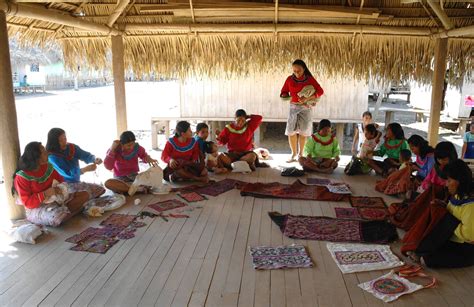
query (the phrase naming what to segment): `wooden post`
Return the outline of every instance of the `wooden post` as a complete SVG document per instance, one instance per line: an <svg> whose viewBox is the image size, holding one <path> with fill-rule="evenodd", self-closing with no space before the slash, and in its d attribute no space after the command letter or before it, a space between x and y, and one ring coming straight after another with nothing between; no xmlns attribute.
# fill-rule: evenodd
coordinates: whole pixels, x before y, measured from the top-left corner
<svg viewBox="0 0 474 307"><path fill-rule="evenodd" d="M118 137L122 132L127 130L127 122L126 101L125 84L124 57L123 36L112 36L112 55L114 84L115 100L116 114L117 134Z"/></svg>
<svg viewBox="0 0 474 307"><path fill-rule="evenodd" d="M343 150L344 140L344 123L336 123L336 137L339 143L340 148L341 152Z"/></svg>
<svg viewBox="0 0 474 307"><path fill-rule="evenodd" d="M435 46L434 71L433 75L432 84L432 92L430 114L428 130L428 140L430 145L434 147L438 143L439 131L440 113L442 104L444 83L446 70L446 62L448 41L447 37L442 39L436 39Z"/></svg>
<svg viewBox="0 0 474 307"><path fill-rule="evenodd" d="M11 193L13 182L12 176L15 171L20 153L16 108L13 89L11 64L10 59L8 36L7 26L5 12L0 9L0 102L0 157L2 162L3 176L4 174L5 199L0 199L0 204L8 206L8 217L11 219L18 219L24 216L23 207L16 205Z"/></svg>
<svg viewBox="0 0 474 307"><path fill-rule="evenodd" d="M158 149L158 139L157 141L158 134L158 130L157 128L158 122L155 122L152 118L151 123L151 135L152 149L154 149L154 150Z"/></svg>

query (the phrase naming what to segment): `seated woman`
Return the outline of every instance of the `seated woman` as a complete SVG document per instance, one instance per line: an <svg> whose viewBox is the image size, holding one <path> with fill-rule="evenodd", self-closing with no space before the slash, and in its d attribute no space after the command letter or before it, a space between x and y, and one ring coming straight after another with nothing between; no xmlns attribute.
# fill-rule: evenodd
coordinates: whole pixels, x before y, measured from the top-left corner
<svg viewBox="0 0 474 307"><path fill-rule="evenodd" d="M422 182L417 192L422 192L428 190L432 185L439 186L445 186L447 177L446 176L444 169L447 165L457 159L457 154L456 150L454 146L451 142L440 142L435 148L434 153L435 163L431 170Z"/></svg>
<svg viewBox="0 0 474 307"><path fill-rule="evenodd" d="M299 157L299 162L305 171L312 171L326 173L331 173L338 167L339 156L341 152L339 146L338 140L331 134L331 121L324 119L319 122L318 131L306 142L304 150L304 157Z"/></svg>
<svg viewBox="0 0 474 307"><path fill-rule="evenodd" d="M63 205L55 203L47 203L50 197L61 194L61 190L52 186L54 180L60 183L64 181L63 177L48 162L48 154L43 145L39 142L31 142L26 146L23 154L19 159L17 171L14 176L14 190L18 193L19 199L25 207L26 217L32 223L56 227L73 216L81 212L83 206L89 199L89 195L86 191L73 193L72 197Z"/></svg>
<svg viewBox="0 0 474 307"><path fill-rule="evenodd" d="M75 190L78 191L84 190L90 193L92 198L98 197L105 192L104 188L98 185L88 183L80 182L80 177L82 174L96 170L97 166L102 163L101 159L96 157L90 153L81 149L79 146L67 142L66 134L64 130L59 128L52 128L48 133L48 138L46 148L49 154L48 159L58 173L63 177L65 182L72 183L71 187ZM90 164L82 168L79 165L79 160Z"/></svg>
<svg viewBox="0 0 474 307"><path fill-rule="evenodd" d="M418 185L427 177L433 167L435 163L434 150L428 143L425 139L418 135L413 135L408 139L408 143L412 152L412 153L416 155L416 160L415 164L412 164L412 168L417 171L416 177L416 181L418 181Z"/></svg>
<svg viewBox="0 0 474 307"><path fill-rule="evenodd" d="M248 163L251 170L255 170L258 162L257 155L253 150L254 147L253 142L253 136L255 131L260 125L262 121L262 116L258 115L252 115L248 116L245 110L240 109L235 112L235 122L227 125L222 131L223 132L216 131L218 141L220 145L227 145L228 152L219 155L218 162L218 167L232 170L231 164L236 161L244 161Z"/></svg>
<svg viewBox="0 0 474 307"><path fill-rule="evenodd" d="M130 187L130 185L134 180L139 171L139 157L142 162L148 163L151 166L157 166L157 160L153 159L146 153L145 149L136 142L135 135L130 131L125 131L120 136L120 140L115 140L107 153L104 163L106 169L113 171L114 178L106 181L105 186L114 192L119 193L127 193Z"/></svg>
<svg viewBox="0 0 474 307"><path fill-rule="evenodd" d="M439 267L452 268L466 267L474 265L474 188L472 180L472 172L465 162L461 160L456 160L446 167L447 180L446 185L450 196L448 204L439 200L432 203L432 206L438 206L445 207L447 211L444 215L418 245L415 251L416 255L421 258L428 267L439 268Z"/></svg>
<svg viewBox="0 0 474 307"><path fill-rule="evenodd" d="M405 139L404 132L400 124L396 123L392 123L387 126L385 136L385 140L379 150L374 151L374 156L384 157L386 154L387 158L383 161L379 161L372 159L368 159L367 164L378 174L386 177L393 171L398 169L400 165L399 160L400 150L405 149L409 149L408 143Z"/></svg>
<svg viewBox="0 0 474 307"><path fill-rule="evenodd" d="M165 146L161 158L167 165L164 171L164 178L166 181L189 180L201 181L206 183L209 182L208 173L205 167L205 160L200 158L201 154L198 141L193 136L189 123L185 121L178 122L176 127L175 136L169 139Z"/></svg>

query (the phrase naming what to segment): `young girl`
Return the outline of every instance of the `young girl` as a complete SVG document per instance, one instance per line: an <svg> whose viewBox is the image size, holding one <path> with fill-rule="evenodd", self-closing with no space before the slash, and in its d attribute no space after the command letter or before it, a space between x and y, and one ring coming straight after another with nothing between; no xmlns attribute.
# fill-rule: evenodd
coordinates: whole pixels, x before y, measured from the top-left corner
<svg viewBox="0 0 474 307"><path fill-rule="evenodd" d="M447 177L444 168L450 163L457 159L457 153L455 148L453 144L449 142L440 142L435 148L434 153L435 163L429 174L425 178L421 184L419 188L418 192L421 193L429 188L433 185L440 186L445 186Z"/></svg>
<svg viewBox="0 0 474 307"><path fill-rule="evenodd" d="M415 251L416 255L421 258L428 267L439 268L439 267L452 268L466 267L474 264L474 200L472 180L472 172L463 160L457 160L446 166L445 172L447 177L446 186L450 195L448 204L440 200L433 202L432 206L446 207L447 212L424 238L417 247Z"/></svg>
<svg viewBox="0 0 474 307"><path fill-rule="evenodd" d="M400 165L399 160L400 151L403 149L409 149L408 143L405 139L404 132L400 124L396 123L392 123L387 126L385 137L385 141L382 145L379 150L375 151L373 155L383 157L386 155L387 157L383 162L370 159L368 161L369 166L373 168L376 172L376 173L385 177L390 173L397 169Z"/></svg>
<svg viewBox="0 0 474 307"><path fill-rule="evenodd" d="M45 200L57 194L61 194L61 189L52 187L54 179L60 183L64 181L63 177L58 173L48 161L48 154L43 145L39 142L31 142L26 146L23 154L19 159L17 171L14 176L14 190L18 193L21 203L25 206L26 218L33 223L56 227L63 222L81 211L85 202L89 201L89 194L86 192L76 192L64 206L55 203L49 204L45 204Z"/></svg>
<svg viewBox="0 0 474 307"><path fill-rule="evenodd" d="M462 159L474 159L474 123L473 121L470 125L470 131L466 132L463 139L462 156L461 154Z"/></svg>
<svg viewBox="0 0 474 307"><path fill-rule="evenodd" d="M52 128L48 133L48 138L46 148L49 154L48 160L65 180L67 182L80 182L80 176L86 172L94 171L102 162L101 158L97 158L89 152L83 150L78 146L72 143L68 143L65 131L59 128ZM81 169L79 165L79 160L89 164Z"/></svg>
<svg viewBox="0 0 474 307"><path fill-rule="evenodd" d="M340 150L338 140L331 133L331 121L324 119L320 121L318 128L318 132L313 135L308 141L305 146L304 153L305 157L301 157L299 161L304 170L309 171L313 171L325 173L332 173L338 165Z"/></svg>
<svg viewBox="0 0 474 307"><path fill-rule="evenodd" d="M418 135L413 135L408 139L408 143L412 152L416 155L416 160L415 164L412 164L413 169L417 171L416 180L420 182L426 178L435 164L434 149L430 146L429 146L428 142Z"/></svg>
<svg viewBox="0 0 474 307"><path fill-rule="evenodd" d="M362 123L357 124L356 129L355 127L354 134L352 148L352 152L354 155L361 151L363 143L366 140L365 131L368 125L374 125L375 129L378 129L378 125L373 123L372 122L372 116L371 112L367 111L365 111L362 115ZM377 131L377 134L375 139L376 143L377 145L380 139L381 133L381 132Z"/></svg>
<svg viewBox="0 0 474 307"><path fill-rule="evenodd" d="M139 171L139 157L142 162L150 164L150 166L157 166L157 160L153 159L146 153L145 149L136 142L135 135L130 131L125 131L120 136L120 140L115 140L107 153L104 163L106 169L113 171L114 179L110 179L105 182L105 186L112 191L119 193L127 193L130 187L130 185L134 180Z"/></svg>
<svg viewBox="0 0 474 307"><path fill-rule="evenodd" d="M185 180L194 180L207 183L209 180L207 171L205 167L205 163L204 159L200 159L201 155L198 142L196 141L190 128L190 124L185 121L178 122L176 127L175 136L169 139L164 148L161 159L167 164L167 166L164 171L164 179L168 181Z"/></svg>
<svg viewBox="0 0 474 307"><path fill-rule="evenodd" d="M216 131L218 135L217 140L220 145L227 145L228 152L219 155L218 162L220 168L227 168L228 170L232 170L231 164L236 161L246 161L249 165L250 169L255 170L257 161L258 163L257 154L253 152L254 145L253 144L253 136L255 131L260 125L262 121L262 116L258 115L252 115L248 116L245 110L240 109L235 112L235 121L224 128L222 132Z"/></svg>

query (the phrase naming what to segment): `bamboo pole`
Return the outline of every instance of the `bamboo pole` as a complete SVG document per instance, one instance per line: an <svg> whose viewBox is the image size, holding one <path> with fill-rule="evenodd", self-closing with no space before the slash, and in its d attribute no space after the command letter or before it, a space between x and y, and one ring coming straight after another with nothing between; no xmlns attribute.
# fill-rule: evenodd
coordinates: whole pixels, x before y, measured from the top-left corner
<svg viewBox="0 0 474 307"><path fill-rule="evenodd" d="M114 86L115 100L116 114L117 136L119 136L122 132L127 130L127 120L126 103L125 80L124 55L123 36L112 36L112 60L113 68Z"/></svg>
<svg viewBox="0 0 474 307"><path fill-rule="evenodd" d="M15 204L15 201L11 193L11 189L13 185L13 180L12 176L15 172L20 153L17 119L15 101L13 91L11 63L10 58L6 16L4 11L0 10L0 102L0 155L4 177L5 199L1 199L0 204L8 207L7 214L10 219L18 219L24 217L24 212L22 207Z"/></svg>
<svg viewBox="0 0 474 307"><path fill-rule="evenodd" d="M79 19L56 12L37 6L32 6L12 3L5 0L0 0L0 9L10 16L15 16L40 20L83 29L90 31L108 34L109 35L118 35L122 33L121 31L110 27L92 22Z"/></svg>
<svg viewBox="0 0 474 307"><path fill-rule="evenodd" d="M118 0L118 1L117 5L112 13L109 18L107 24L108 27L112 27L117 20L123 12L127 6L129 4L130 0Z"/></svg>
<svg viewBox="0 0 474 307"><path fill-rule="evenodd" d="M204 32L215 33L238 32L246 33L259 32L290 32L294 33L303 32L342 33L352 33L354 32L372 34L412 35L417 36L425 36L432 35L433 31L429 28L423 27L401 27L377 26L355 25L315 24L250 24L170 24L142 24L136 23L134 24L124 24L125 31L149 31L172 32Z"/></svg>
<svg viewBox="0 0 474 307"><path fill-rule="evenodd" d="M439 38L458 37L470 37L474 36L474 25L470 25L472 26L468 26L460 28L450 30L431 35L432 38Z"/></svg>
<svg viewBox="0 0 474 307"><path fill-rule="evenodd" d="M435 146L437 144L439 135L439 129L440 115L443 97L443 92L446 69L446 64L448 41L447 37L440 39L436 39L435 46L434 69L432 83L432 90L430 114L428 130L428 140L431 146Z"/></svg>
<svg viewBox="0 0 474 307"><path fill-rule="evenodd" d="M437 16L441 21L443 25L446 30L450 30L454 28L454 25L449 18L446 13L441 7L440 4L432 0L429 0L427 1L429 5L433 10Z"/></svg>

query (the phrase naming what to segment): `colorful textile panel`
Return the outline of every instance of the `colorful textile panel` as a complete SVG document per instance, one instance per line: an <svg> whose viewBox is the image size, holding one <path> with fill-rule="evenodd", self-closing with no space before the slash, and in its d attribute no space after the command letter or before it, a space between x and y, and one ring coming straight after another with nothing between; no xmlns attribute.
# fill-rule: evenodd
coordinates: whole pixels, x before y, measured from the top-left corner
<svg viewBox="0 0 474 307"><path fill-rule="evenodd" d="M182 207L187 206L186 204L181 201L174 199L170 199L172 200L168 200L149 205L147 206L150 208L159 213L170 210Z"/></svg>
<svg viewBox="0 0 474 307"><path fill-rule="evenodd" d="M206 197L196 192L182 192L177 195L189 203L202 201L207 199Z"/></svg>
<svg viewBox="0 0 474 307"><path fill-rule="evenodd" d="M343 219L360 219L372 221L380 221L387 220L389 216L389 211L384 208L366 208L362 207L358 208L342 208L336 207L335 209L336 217Z"/></svg>
<svg viewBox="0 0 474 307"><path fill-rule="evenodd" d="M352 206L352 207L356 207L377 208L387 208L383 199L379 197L373 197L355 196L351 196L350 198L350 202Z"/></svg>
<svg viewBox="0 0 474 307"><path fill-rule="evenodd" d="M301 245L294 245L287 246L281 246L273 247L265 246L249 247L249 251L252 258L253 265L255 269L271 269L294 268L305 268L314 266L311 259L307 253L305 247Z"/></svg>
<svg viewBox="0 0 474 307"><path fill-rule="evenodd" d="M366 282L358 285L359 287L375 296L375 297L384 301L385 302L389 302L393 301L397 299L401 296L407 294L412 293L419 290L423 288L423 286L416 284L411 282L405 278L399 276L392 271L389 273L371 281Z"/></svg>

